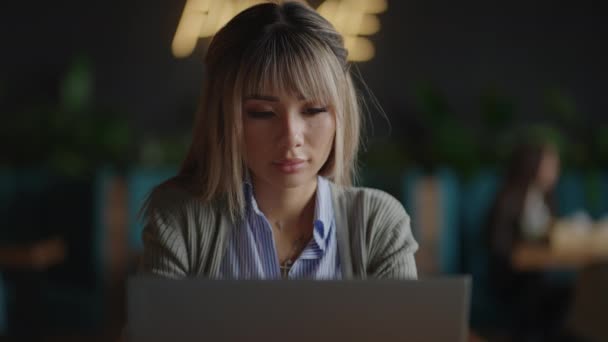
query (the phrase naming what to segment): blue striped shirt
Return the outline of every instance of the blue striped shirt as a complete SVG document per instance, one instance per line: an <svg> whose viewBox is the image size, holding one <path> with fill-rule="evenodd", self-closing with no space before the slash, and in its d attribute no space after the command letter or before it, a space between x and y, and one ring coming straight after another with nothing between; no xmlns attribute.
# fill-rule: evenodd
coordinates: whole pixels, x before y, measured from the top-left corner
<svg viewBox="0 0 608 342"><path fill-rule="evenodd" d="M231 279L281 279L281 271L274 240L272 227L263 213L259 209L253 193L252 184L246 181L245 192L247 202L246 219L232 231L220 270L220 278ZM288 279L341 279L341 272L335 230L335 222L330 187L327 180L319 175L316 196L315 211L313 223L313 236L293 264L288 274Z"/></svg>

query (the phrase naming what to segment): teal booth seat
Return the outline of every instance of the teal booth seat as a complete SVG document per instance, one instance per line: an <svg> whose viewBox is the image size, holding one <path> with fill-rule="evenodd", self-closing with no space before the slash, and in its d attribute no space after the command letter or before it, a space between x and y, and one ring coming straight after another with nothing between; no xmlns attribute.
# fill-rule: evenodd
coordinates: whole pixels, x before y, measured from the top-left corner
<svg viewBox="0 0 608 342"><path fill-rule="evenodd" d="M142 207L145 201L153 188L177 174L177 167L166 167L164 168L135 168L127 175L128 203L128 243L129 249L133 252L138 253L142 252L143 248L142 234L143 230L143 224L139 215Z"/></svg>
<svg viewBox="0 0 608 342"><path fill-rule="evenodd" d="M12 169L0 168L0 208L8 208L11 201L17 189L16 188L15 173ZM6 335L8 326L7 317L7 300L8 295L1 269L0 272L0 335ZM8 233L3 230L0 234ZM1 240L5 239L3 235L0 239ZM3 211L2 214L6 214Z"/></svg>
<svg viewBox="0 0 608 342"><path fill-rule="evenodd" d="M568 195L569 201L565 203L559 203L564 207L564 211L571 213L584 208L594 221L608 219L608 172L602 170L600 171L587 173L584 177L577 173L571 172L567 174L571 177L564 188L568 191L565 195ZM584 191L580 190L584 187Z"/></svg>
<svg viewBox="0 0 608 342"><path fill-rule="evenodd" d="M585 189L583 178L579 172L567 171L561 174L555 189L555 193L558 217L570 216L578 211L585 210L589 207L586 200Z"/></svg>
<svg viewBox="0 0 608 342"><path fill-rule="evenodd" d="M3 276L0 272L0 336L6 335L7 331L7 324L8 324L7 320L6 299L7 301L6 295L6 291L4 282L3 277Z"/></svg>
<svg viewBox="0 0 608 342"><path fill-rule="evenodd" d="M439 186L441 195L440 207L441 205L442 218L440 230L442 233L440 236L440 271L445 274L455 274L462 273L462 251L461 249L462 233L460 217L461 203L461 186L458 178L451 170L443 169L437 172L439 179Z"/></svg>
<svg viewBox="0 0 608 342"><path fill-rule="evenodd" d="M598 187L597 192L597 205L593 214L594 218L601 219L608 218L608 173L602 172L599 177Z"/></svg>
<svg viewBox="0 0 608 342"><path fill-rule="evenodd" d="M99 334L104 317L103 266L102 245L104 241L104 227L100 219L102 201L99 183L109 175L100 173L91 177L76 179L59 175L43 169L9 169L0 169L0 208L4 223L0 232L0 244L7 246L25 245L53 237L61 237L66 244L67 256L65 261L46 270L20 269L8 268L2 270L0 289L0 334L19 336L39 333L52 334ZM31 323L23 324L15 310L23 305L35 307Z"/></svg>
<svg viewBox="0 0 608 342"><path fill-rule="evenodd" d="M484 170L470 180L464 185L461 216L463 233L463 272L471 274L473 281L473 288L471 301L470 322L472 328L481 333L502 329L501 323L505 321L504 315L505 311L494 298L490 290L489 277L489 252L487 244L484 240L485 234L485 224L488 213L497 193L499 178L494 170Z"/></svg>

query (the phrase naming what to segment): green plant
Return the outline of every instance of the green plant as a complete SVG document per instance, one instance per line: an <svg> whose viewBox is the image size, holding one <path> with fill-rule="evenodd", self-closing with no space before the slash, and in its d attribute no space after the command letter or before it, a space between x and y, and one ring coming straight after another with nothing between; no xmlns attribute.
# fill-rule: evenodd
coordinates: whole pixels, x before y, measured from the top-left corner
<svg viewBox="0 0 608 342"><path fill-rule="evenodd" d="M101 107L94 102L94 83L93 66L86 57L78 56L73 62L58 87L59 97L50 101L32 100L36 104L22 109L7 118L2 133L4 146L10 146L7 150L5 163L14 167L29 167L44 168L71 177L84 177L93 173L98 167L108 165L121 169L125 167L131 158L130 128L126 116L121 113Z"/></svg>
<svg viewBox="0 0 608 342"><path fill-rule="evenodd" d="M139 145L137 163L147 167L173 167L180 164L185 157L190 141L190 135L186 134L181 135L173 135L162 137L157 136L153 138L142 139L143 142Z"/></svg>
<svg viewBox="0 0 608 342"><path fill-rule="evenodd" d="M423 124L428 129L423 146L410 142L421 147L424 152L418 162L429 170L447 166L455 169L463 175L469 175L480 166L480 147L477 143L476 132L455 115L448 103L447 99L439 89L431 84L426 83L419 86L416 90L416 108Z"/></svg>

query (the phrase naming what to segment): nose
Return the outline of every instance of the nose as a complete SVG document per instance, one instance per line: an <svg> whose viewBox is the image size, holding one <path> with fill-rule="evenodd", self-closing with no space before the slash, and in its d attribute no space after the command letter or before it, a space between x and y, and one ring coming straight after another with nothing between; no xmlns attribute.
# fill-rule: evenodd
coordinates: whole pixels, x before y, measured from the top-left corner
<svg viewBox="0 0 608 342"><path fill-rule="evenodd" d="M282 117L280 130L281 130L281 146L287 149L291 149L302 146L303 142L303 138L305 127L305 123L301 115L294 110L291 110Z"/></svg>

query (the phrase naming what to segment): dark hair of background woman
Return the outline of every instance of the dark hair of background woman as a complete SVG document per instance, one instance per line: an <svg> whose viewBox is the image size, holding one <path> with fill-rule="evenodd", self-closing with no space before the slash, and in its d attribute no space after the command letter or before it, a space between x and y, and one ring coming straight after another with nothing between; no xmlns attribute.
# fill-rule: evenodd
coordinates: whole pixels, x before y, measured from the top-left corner
<svg viewBox="0 0 608 342"><path fill-rule="evenodd" d="M502 183L499 186L498 192L489 212L486 223L486 240L490 250L490 271L492 280L500 286L504 285L508 287L512 280L511 257L515 244L522 239L520 223L527 191L537 179L541 162L548 148L548 144L536 143L525 143L515 148L508 162ZM554 195L552 189L545 192L545 202L551 214L555 213Z"/></svg>

